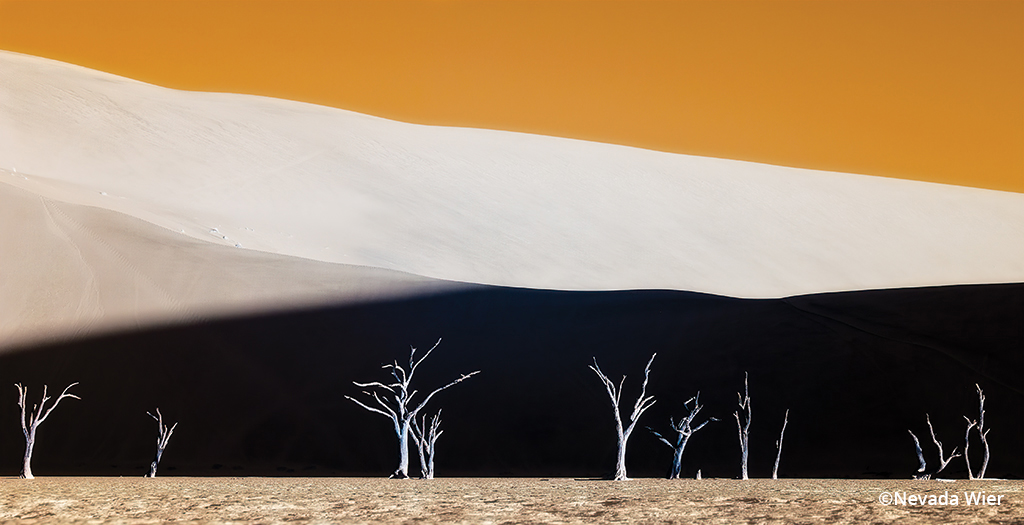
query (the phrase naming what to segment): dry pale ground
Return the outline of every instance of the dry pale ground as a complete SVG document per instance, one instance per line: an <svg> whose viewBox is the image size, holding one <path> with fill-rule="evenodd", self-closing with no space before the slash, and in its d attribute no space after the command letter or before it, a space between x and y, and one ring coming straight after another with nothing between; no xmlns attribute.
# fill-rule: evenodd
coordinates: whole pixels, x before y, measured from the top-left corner
<svg viewBox="0 0 1024 525"><path fill-rule="evenodd" d="M617 522L688 523L698 520L711 523L1016 523L1024 523L1024 481L963 481L823 480L804 479L772 480L635 480L628 482L563 479L456 478L428 481L367 478L165 478L158 479L81 477L77 478L0 479L0 523L152 523L172 521L211 523L389 523L412 522L482 523L576 523ZM958 505L884 505L879 502L882 493L904 492L908 496L916 494L959 496ZM985 506L968 504L963 493L973 491L1002 497L1000 505Z"/></svg>

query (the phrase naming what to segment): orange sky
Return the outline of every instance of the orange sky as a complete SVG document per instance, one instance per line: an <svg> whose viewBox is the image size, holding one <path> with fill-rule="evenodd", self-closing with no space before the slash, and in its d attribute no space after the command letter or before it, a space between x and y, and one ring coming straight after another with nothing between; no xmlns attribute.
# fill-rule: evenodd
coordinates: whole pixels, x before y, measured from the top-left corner
<svg viewBox="0 0 1024 525"><path fill-rule="evenodd" d="M0 48L63 60L175 88L252 93L319 103L411 122L506 129L589 139L677 152L1024 192L1024 1L776 0L719 1L461 0L0 0Z"/></svg>

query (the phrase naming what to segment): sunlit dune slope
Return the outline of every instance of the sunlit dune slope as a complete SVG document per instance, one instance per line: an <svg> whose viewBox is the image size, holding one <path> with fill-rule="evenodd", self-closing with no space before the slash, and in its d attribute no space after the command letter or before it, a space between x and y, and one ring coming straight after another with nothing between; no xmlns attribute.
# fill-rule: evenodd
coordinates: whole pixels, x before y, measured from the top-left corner
<svg viewBox="0 0 1024 525"><path fill-rule="evenodd" d="M20 258L25 236L34 229L49 232L54 249L68 251L76 242L52 223L63 219L54 202L87 205L124 214L170 230L145 229L129 251L163 247L164 260L180 257L172 247L191 239L225 248L200 266L240 277L250 270L226 270L226 260L260 252L327 262L382 268L451 281L570 290L679 289L742 297L776 297L828 291L933 285L1024 281L1024 195L1019 194L655 152L620 146L507 132L412 125L315 105L251 96L176 91L36 57L0 51L0 182L38 196L26 213L3 212L4 309L23 306L29 298L12 299L7 290L11 282L38 280L37 294L51 282L36 261ZM69 303L94 301L106 293L79 261L67 274ZM173 310L177 306L154 289L150 304ZM29 202L32 198L5 188L3 195ZM124 234L113 227L95 239ZM196 286L196 296L221 292Z"/></svg>

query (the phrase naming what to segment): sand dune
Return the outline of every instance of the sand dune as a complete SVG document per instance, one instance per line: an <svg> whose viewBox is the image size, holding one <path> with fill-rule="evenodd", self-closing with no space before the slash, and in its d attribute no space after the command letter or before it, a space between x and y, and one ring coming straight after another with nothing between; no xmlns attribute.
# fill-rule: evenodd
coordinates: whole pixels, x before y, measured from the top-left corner
<svg viewBox="0 0 1024 525"><path fill-rule="evenodd" d="M460 284L434 280L388 270L322 262L230 247L199 241L118 212L66 203L0 183L0 291L0 348L56 340L107 331L249 313L273 312L283 309L398 298L466 287Z"/></svg>
<svg viewBox="0 0 1024 525"><path fill-rule="evenodd" d="M1024 282L1024 195L656 152L620 146L507 132L412 125L315 105L251 96L176 91L41 58L0 51L0 241L0 336L71 326L76 330L116 318L119 324L177 318L244 305L323 301L329 297L373 295L379 285L397 294L407 286L447 286L408 275L462 282L567 290L678 289L742 297L776 297L828 291L951 284Z"/></svg>

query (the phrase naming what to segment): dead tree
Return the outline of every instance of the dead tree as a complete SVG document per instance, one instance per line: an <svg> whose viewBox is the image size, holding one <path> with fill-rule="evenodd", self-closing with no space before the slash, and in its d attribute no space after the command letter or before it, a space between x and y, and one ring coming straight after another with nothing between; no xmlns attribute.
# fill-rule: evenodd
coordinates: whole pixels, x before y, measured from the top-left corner
<svg viewBox="0 0 1024 525"><path fill-rule="evenodd" d="M162 457L163 452L177 424L177 422L169 428L163 423L162 415L157 407L155 417L152 413L146 412L150 417L157 421L158 427L157 448L155 458L151 463L149 471L144 477L155 479L158 465Z"/></svg>
<svg viewBox="0 0 1024 525"><path fill-rule="evenodd" d="M69 398L82 399L76 395L67 393L69 389L79 383L75 382L68 386L49 408L45 408L46 402L50 399L47 395L47 388L45 384L42 400L39 405L33 405L31 412L26 409L27 388L19 384L15 384L19 392L19 399L18 404L21 409L21 424L26 442L22 471L19 476L24 479L34 479L31 467L31 459L35 441L37 428L50 414L63 398Z"/></svg>
<svg viewBox="0 0 1024 525"><path fill-rule="evenodd" d="M703 406L699 402L699 392L694 397L684 403L684 407L688 410L688 414L677 423L670 418L670 426L676 434L674 443L652 429L648 428L659 440L673 449L673 460L668 479L679 479L681 472L681 461L684 451L691 436L711 421L718 421L714 416L692 429L692 424Z"/></svg>
<svg viewBox="0 0 1024 525"><path fill-rule="evenodd" d="M630 423L624 429L619 407L622 387L627 376L623 375L622 379L617 387L600 369L594 357L594 364L590 366L604 384L612 404L618 441L616 468L613 480L628 480L625 460L627 443L637 421L642 414L653 405L655 401L653 396L646 396L646 391L651 366L657 353L651 355L651 357L645 368L645 376L640 393L634 405L630 418Z"/></svg>
<svg viewBox="0 0 1024 525"><path fill-rule="evenodd" d="M942 471L949 463L953 458L961 456L956 451L956 446L947 459L944 456L942 443L936 438L933 427L930 421L930 416L926 413L926 421L929 427L931 436L938 449L939 455L939 468L928 473L926 464L919 441L916 435L908 429L908 431L914 440L916 452L920 463L917 473L914 475L914 479L919 479L926 480Z"/></svg>
<svg viewBox="0 0 1024 525"><path fill-rule="evenodd" d="M985 414L984 407L985 397L980 386L976 384L979 397L979 420L971 420L964 416L968 424L966 431L964 457L967 464L967 468L969 479L984 479L990 456L987 436L989 429L984 429L984 418ZM976 425L980 438L985 448L983 462L977 477L973 474L968 455L970 432Z"/></svg>
<svg viewBox="0 0 1024 525"><path fill-rule="evenodd" d="M418 450L420 462L422 479L434 479L434 471L435 445L437 440L443 432L439 428L441 410L428 420L426 415L422 416L422 421L412 420L412 435Z"/></svg>
<svg viewBox="0 0 1024 525"><path fill-rule="evenodd" d="M772 476L772 480L777 480L777 473L781 457L781 452L784 435L785 430L788 423L788 415L789 409L787 409L784 418L784 423L780 432L780 438L776 441L777 451L777 455L774 466Z"/></svg>
<svg viewBox="0 0 1024 525"><path fill-rule="evenodd" d="M744 384L746 388L742 397L737 393L738 398L739 410L734 413L738 427L739 439L741 451L741 471L743 481L748 479L749 428L751 420L751 408L748 385L748 375L746 371ZM745 412L744 416L741 421L741 412Z"/></svg>
<svg viewBox="0 0 1024 525"><path fill-rule="evenodd" d="M416 347L411 347L408 372L396 362L381 367L390 370L395 382L386 384L379 382L360 383L354 382L356 386L363 388L374 388L378 391L362 391L382 408L372 407L350 396L344 396L368 411L380 414L392 420L398 440L399 454L399 465L390 478L408 479L409 449L409 436L412 422L435 394L452 386L480 372L479 370L463 375L447 384L432 391L417 405L413 405L413 397L417 394L417 390L410 390L410 385L417 368L441 342L440 338L435 345L418 360L415 359Z"/></svg>

